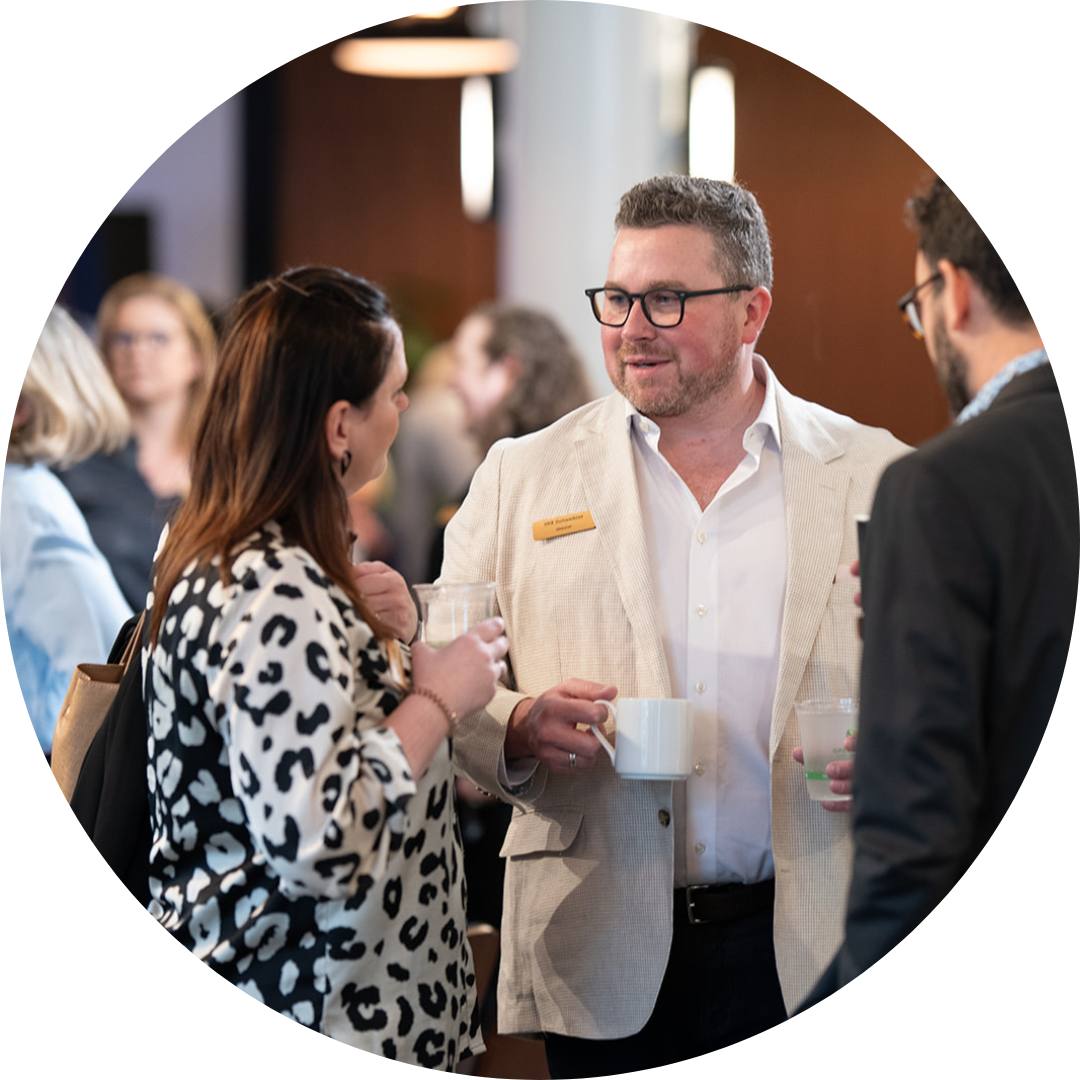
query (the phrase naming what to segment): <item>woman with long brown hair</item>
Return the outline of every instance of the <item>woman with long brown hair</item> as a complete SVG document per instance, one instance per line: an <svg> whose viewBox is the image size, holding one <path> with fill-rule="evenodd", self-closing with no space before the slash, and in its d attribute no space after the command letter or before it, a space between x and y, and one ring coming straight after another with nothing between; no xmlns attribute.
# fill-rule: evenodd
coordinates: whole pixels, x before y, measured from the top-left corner
<svg viewBox="0 0 1080 1080"><path fill-rule="evenodd" d="M481 1047L467 938L460 845L453 807L449 738L458 716L486 705L505 670L501 619L490 620L442 649L398 646L387 623L364 601L349 554L347 497L383 471L405 399L406 368L401 334L379 289L339 270L302 267L254 287L234 308L196 443L190 492L157 554L144 663L153 841L150 862L151 913L210 967L277 1011L333 1037L403 1061L448 1070Z"/></svg>

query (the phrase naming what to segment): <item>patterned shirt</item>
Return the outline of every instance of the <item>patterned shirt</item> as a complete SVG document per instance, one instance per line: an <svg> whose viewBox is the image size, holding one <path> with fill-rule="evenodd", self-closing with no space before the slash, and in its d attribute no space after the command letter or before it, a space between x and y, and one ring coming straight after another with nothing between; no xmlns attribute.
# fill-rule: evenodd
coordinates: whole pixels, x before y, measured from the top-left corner
<svg viewBox="0 0 1080 1080"><path fill-rule="evenodd" d="M995 376L988 380L963 410L957 415L956 424L962 424L985 411L995 399L1002 389L1014 378L1049 361L1045 350L1041 348L1015 358L1005 365Z"/></svg>
<svg viewBox="0 0 1080 1080"><path fill-rule="evenodd" d="M465 887L453 796L449 743L445 742L422 777L413 778L399 740L383 722L402 697L384 652L347 597L302 548L286 546L276 525L251 537L233 563L231 584L222 586L217 565L189 566L170 595L157 644L144 654L144 692L148 707L149 786L153 831L150 912L204 962L246 992L301 1024L390 1058L444 1070L482 1048L469 947L465 935Z"/></svg>

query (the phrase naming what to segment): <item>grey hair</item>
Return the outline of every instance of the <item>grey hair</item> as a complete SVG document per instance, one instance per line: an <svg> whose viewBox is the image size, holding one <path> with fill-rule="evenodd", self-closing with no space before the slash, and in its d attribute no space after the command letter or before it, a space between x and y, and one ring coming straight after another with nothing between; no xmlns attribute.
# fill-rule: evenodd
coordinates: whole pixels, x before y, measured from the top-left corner
<svg viewBox="0 0 1080 1080"><path fill-rule="evenodd" d="M737 184L686 175L664 175L640 182L622 196L615 222L617 228L652 228L670 224L692 225L705 228L712 234L716 253L715 267L725 275L728 284L745 284L772 288L772 253L767 224L754 194Z"/></svg>

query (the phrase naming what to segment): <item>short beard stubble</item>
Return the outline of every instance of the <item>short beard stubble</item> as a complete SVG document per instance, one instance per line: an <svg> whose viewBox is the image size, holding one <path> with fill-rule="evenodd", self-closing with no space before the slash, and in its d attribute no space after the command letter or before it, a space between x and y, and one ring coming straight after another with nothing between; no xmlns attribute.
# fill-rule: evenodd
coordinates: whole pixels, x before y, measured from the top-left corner
<svg viewBox="0 0 1080 1080"><path fill-rule="evenodd" d="M969 369L968 361L957 349L946 333L942 319L935 319L932 337L934 349L932 359L935 370L949 409L954 419L969 404L971 397L967 384Z"/></svg>
<svg viewBox="0 0 1080 1080"><path fill-rule="evenodd" d="M697 406L721 396L735 382L738 371L739 341L727 341L718 344L713 364L706 369L688 375L683 369L676 350L643 348L641 344L621 346L616 354L616 369L612 380L615 387L642 415L654 420L684 416ZM675 381L664 386L652 386L647 382L627 380L625 359L626 355L670 361L674 366Z"/></svg>

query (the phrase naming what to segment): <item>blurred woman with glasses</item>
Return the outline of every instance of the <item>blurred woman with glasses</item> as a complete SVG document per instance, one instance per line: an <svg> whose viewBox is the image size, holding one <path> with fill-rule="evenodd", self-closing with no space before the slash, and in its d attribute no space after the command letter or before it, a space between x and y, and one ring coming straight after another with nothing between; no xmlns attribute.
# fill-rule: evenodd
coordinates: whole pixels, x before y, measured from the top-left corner
<svg viewBox="0 0 1080 1080"><path fill-rule="evenodd" d="M135 609L144 606L154 551L161 528L178 507L188 488L194 432L214 367L216 334L200 300L185 284L149 272L124 278L106 292L97 315L100 344L111 374L130 414L132 439L114 455L98 455L60 474L86 518L94 539L110 563L128 601Z"/></svg>

